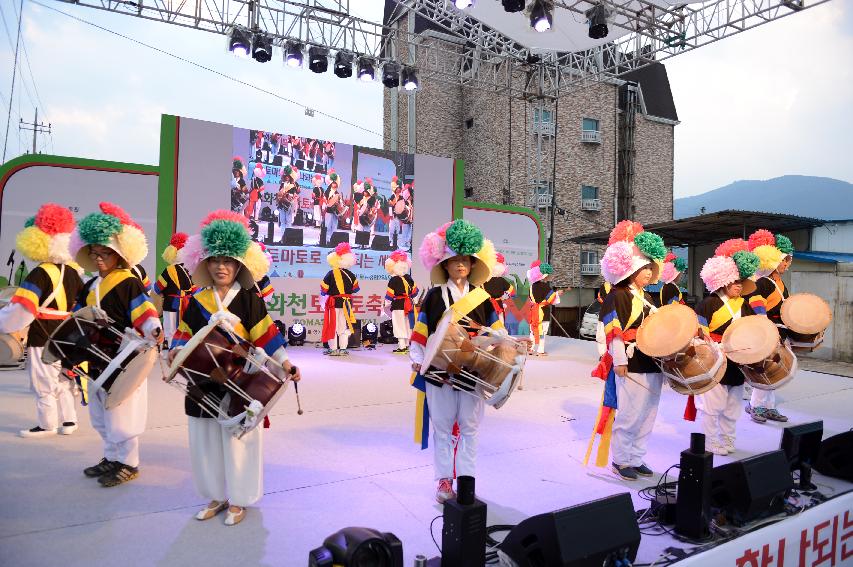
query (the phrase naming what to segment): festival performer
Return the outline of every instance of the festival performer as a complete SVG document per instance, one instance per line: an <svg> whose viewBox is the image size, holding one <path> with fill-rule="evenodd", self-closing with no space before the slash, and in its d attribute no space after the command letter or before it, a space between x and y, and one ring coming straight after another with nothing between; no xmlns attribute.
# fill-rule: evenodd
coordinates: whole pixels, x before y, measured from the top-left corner
<svg viewBox="0 0 853 567"><path fill-rule="evenodd" d="M293 226L297 209L298 211L299 188L298 184L299 172L295 167L288 165L283 168L281 178L279 191L276 196L278 206L279 218L279 226L285 229ZM284 244L284 233L282 233L281 244Z"/></svg>
<svg viewBox="0 0 853 567"><path fill-rule="evenodd" d="M749 236L749 248L757 255L761 263L757 275L755 296L763 300L767 316L778 327L782 343L788 337L787 329L781 318L781 308L783 303L790 295L781 277L790 266L793 259L794 248L790 239L781 234L774 235L769 231L761 229ZM750 402L745 409L754 422L763 423L769 420L787 423L788 418L777 410L775 390L764 390L753 387Z"/></svg>
<svg viewBox="0 0 853 567"><path fill-rule="evenodd" d="M172 237L169 244L163 252L162 257L168 265L159 276L154 286L154 292L163 297L163 325L165 344L169 345L178 325L183 304L193 289L193 283L190 276L183 264L178 261L177 257L179 252L185 244L188 234L181 232L177 232Z"/></svg>
<svg viewBox="0 0 853 567"><path fill-rule="evenodd" d="M334 169L330 169L326 177L327 188L324 193L324 223L325 239L321 237L321 245L325 245L328 239L337 230L339 217L339 208L342 203L343 196L338 190L340 179Z"/></svg>
<svg viewBox="0 0 853 567"><path fill-rule="evenodd" d="M231 209L235 211L242 210L247 196L249 192L245 181L246 171L243 158L239 156L235 156L232 161L231 196Z"/></svg>
<svg viewBox="0 0 853 567"><path fill-rule="evenodd" d="M261 299L265 301L274 293L274 289L271 283L271 281L267 273L264 273L260 280L257 281L255 285L256 291ZM266 259L269 266L271 266L273 259L271 255L264 244L260 242L257 242Z"/></svg>
<svg viewBox="0 0 853 567"><path fill-rule="evenodd" d="M59 434L70 435L78 428L74 394L74 382L62 373L59 363L49 365L42 362L42 352L50 335L68 315L83 282L76 270L71 267L72 258L69 252L69 242L75 223L72 213L66 208L53 203L46 203L39 208L35 216L25 221L25 228L16 236L16 247L28 260L39 263L26 277L8 303L0 312L0 333L26 333L30 387L35 396L37 417L37 426L19 431L20 437L33 438Z"/></svg>
<svg viewBox="0 0 853 567"><path fill-rule="evenodd" d="M358 208L358 223L357 230L369 231L372 238L375 232L375 225L379 206L379 202L376 188L371 178L366 178L363 185L362 199Z"/></svg>
<svg viewBox="0 0 853 567"><path fill-rule="evenodd" d="M527 277L530 284L529 297L532 304L528 318L528 322L530 326L530 339L533 344L530 354L537 356L546 356L545 347L545 337L548 333L550 327L551 313L552 306L559 303L563 290L554 290L548 281L554 269L550 265L537 260L532 263L527 273Z"/></svg>
<svg viewBox="0 0 853 567"><path fill-rule="evenodd" d="M145 269L141 264L136 264L131 269L132 274L137 277L142 284L144 290L147 294L152 291L153 287Z"/></svg>
<svg viewBox="0 0 853 567"><path fill-rule="evenodd" d="M312 186L313 221L316 228L320 228L322 220L323 198L323 189L322 187L324 178L320 173L315 173L312 177Z"/></svg>
<svg viewBox="0 0 853 567"><path fill-rule="evenodd" d="M391 352L397 353L408 353L410 338L415 319L413 300L418 294L419 290L412 277L409 273L411 266L411 261L405 251L398 250L392 253L385 262L385 269L392 276L389 280L385 297L386 308L390 310L394 336L398 342L398 347Z"/></svg>
<svg viewBox="0 0 853 567"><path fill-rule="evenodd" d="M515 296L516 293L514 287L505 276L508 271L504 255L500 253L496 253L496 262L492 271L490 279L486 281L483 287L489 293L492 305L499 317L502 323L505 323L505 311L504 302Z"/></svg>
<svg viewBox="0 0 853 567"><path fill-rule="evenodd" d="M103 310L112 321L112 328L123 334L126 328L132 328L144 337L159 342L163 340L162 327L155 308L148 299L141 281L129 268L140 263L148 253L146 238L139 225L119 206L103 201L99 206L100 212L90 214L81 220L72 236L70 249L76 260L87 272L99 274L85 283L78 296L75 311L85 307L93 306ZM102 389L89 393L90 421L104 442L103 458L96 464L83 470L86 476L98 478L100 484L106 487L116 486L137 478L139 474L139 437L145 429L147 414L147 381L143 381L134 394L117 407L109 410L105 408L106 394ZM90 374L95 379L100 371L96 369L90 369Z"/></svg>
<svg viewBox="0 0 853 567"><path fill-rule="evenodd" d="M611 292L612 286L608 281L604 281L597 291L596 295L596 299L598 303L603 303L605 298Z"/></svg>
<svg viewBox="0 0 853 567"><path fill-rule="evenodd" d="M676 256L671 252L667 254L661 269L660 280L655 284L650 284L646 290L651 295L653 304L658 307L675 303L684 304L681 291L677 283L686 269L687 265L685 260Z"/></svg>
<svg viewBox="0 0 853 567"><path fill-rule="evenodd" d="M267 362L268 369L281 379L291 378L297 382L301 377L288 358L284 339L270 317L263 301L256 293L255 284L268 270L269 265L263 251L250 237L245 219L224 210L212 212L202 223L200 234L190 237L178 256L191 272L194 282L202 289L192 296L173 340L171 358L184 347L193 335L215 320L228 327L232 332L262 351L275 362ZM238 439L201 408L191 397L185 397L185 412L188 417L189 439L193 477L198 492L211 502L194 516L201 521L210 519L227 509L225 525L236 525L245 518L246 508L259 500L263 493L262 427L256 427ZM221 398L227 393L226 387L211 381L200 386L203 391Z"/></svg>
<svg viewBox="0 0 853 567"><path fill-rule="evenodd" d="M398 176L394 175L391 180L390 186L392 194L388 201L388 213L390 218L388 227L389 235L389 240L392 246L396 247L401 229L401 224L399 219L395 213L395 207L401 199L401 195L402 189L399 184L399 180Z"/></svg>
<svg viewBox="0 0 853 567"><path fill-rule="evenodd" d="M256 163L251 181L251 188L248 193L248 198L245 205L243 213L247 219L252 219L256 217L256 209L261 197L264 187L265 168L260 163Z"/></svg>
<svg viewBox="0 0 853 567"><path fill-rule="evenodd" d="M650 295L642 290L659 276L659 262L666 257L666 249L660 236L643 230L642 225L631 221L622 221L611 231L610 242L601 260L602 275L613 287L604 299L599 316L606 338L606 351L592 375L605 380L604 397L584 461L588 463L596 436L601 435L595 465L606 466L610 445L613 450L612 471L623 480L635 480L640 476L652 476L652 471L643 461L656 416L664 377L653 360L636 346L636 331L653 308Z"/></svg>
<svg viewBox="0 0 853 567"><path fill-rule="evenodd" d="M324 321L321 334L321 341L330 345L323 353L332 356L347 356L349 338L353 331L353 325L355 318L352 306L352 296L360 290L357 278L349 269L355 264L356 260L349 243L340 243L327 257L327 261L332 269L328 271L321 283L321 296L325 301Z"/></svg>
<svg viewBox="0 0 853 567"><path fill-rule="evenodd" d="M455 497L453 486L453 476L475 476L478 429L484 413L484 401L482 397L457 388L427 375L429 369L423 367L425 347L430 336L434 333L443 314L451 307L458 317L466 316L476 323L506 334L504 327L493 308L488 293L480 287L490 277L495 258L494 245L484 238L479 228L464 220L457 220L452 223L446 223L425 237L419 251L421 261L430 274L431 281L435 286L427 292L411 337L409 354L416 377L412 384L426 395L426 411L422 414L432 422L434 451L434 478L439 482L435 497L439 503ZM458 442L453 435L454 424L458 424ZM465 325L469 333L477 334L477 329Z"/></svg>
<svg viewBox="0 0 853 567"><path fill-rule="evenodd" d="M411 250L412 246L412 242L414 209L414 181L405 186L400 194L406 205L403 212L396 216L400 221L400 234L397 248L404 250Z"/></svg>
<svg viewBox="0 0 853 567"><path fill-rule="evenodd" d="M717 255L708 259L699 274L709 293L695 308L699 320L700 330L699 334L717 343L721 342L723 334L733 321L743 316L765 313L759 297L752 296L748 302L742 295L745 281L752 277L759 265L759 258L751 252L739 250L730 255ZM719 456L735 452L736 422L742 411L741 404L745 379L740 367L736 364L729 362L721 382L707 392L695 397L695 407L702 415L702 427L707 440L706 449ZM687 419L694 418L688 412Z"/></svg>

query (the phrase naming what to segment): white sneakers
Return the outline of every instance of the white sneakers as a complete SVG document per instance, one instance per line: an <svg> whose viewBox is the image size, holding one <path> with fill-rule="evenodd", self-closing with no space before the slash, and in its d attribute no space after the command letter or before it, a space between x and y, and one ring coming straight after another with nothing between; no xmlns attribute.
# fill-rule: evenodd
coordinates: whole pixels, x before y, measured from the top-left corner
<svg viewBox="0 0 853 567"><path fill-rule="evenodd" d="M78 425L74 422L64 422L59 429L59 434L64 435L70 435L78 429Z"/></svg>

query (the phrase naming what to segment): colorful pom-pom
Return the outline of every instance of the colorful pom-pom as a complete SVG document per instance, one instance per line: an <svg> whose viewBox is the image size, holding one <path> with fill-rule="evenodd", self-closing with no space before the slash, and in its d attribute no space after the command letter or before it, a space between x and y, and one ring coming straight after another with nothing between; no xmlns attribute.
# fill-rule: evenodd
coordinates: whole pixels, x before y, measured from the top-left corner
<svg viewBox="0 0 853 567"><path fill-rule="evenodd" d="M768 245L775 246L776 242L776 238L770 231L763 229L759 229L750 235L748 240L750 251L752 251L759 246Z"/></svg>
<svg viewBox="0 0 853 567"><path fill-rule="evenodd" d="M784 254L774 245L760 245L751 251L758 257L760 262L759 269L763 276L769 274L777 268L779 264L784 258Z"/></svg>
<svg viewBox="0 0 853 567"><path fill-rule="evenodd" d="M643 226L638 222L627 220L623 220L618 223L611 231L608 245L621 241L626 241L630 242L634 240L636 236L644 232Z"/></svg>
<svg viewBox="0 0 853 567"><path fill-rule="evenodd" d="M243 215L233 211L222 209L210 212L201 223L201 228L203 228L216 220L224 220L238 223L247 229L249 228L249 223L247 218Z"/></svg>
<svg viewBox="0 0 853 567"><path fill-rule="evenodd" d="M748 242L740 238L735 238L724 241L716 249L714 255L719 256L725 256L732 257L736 252L743 251L749 251L750 247Z"/></svg>
<svg viewBox="0 0 853 567"><path fill-rule="evenodd" d="M663 260L666 256L666 248L663 240L659 235L645 231L635 236L634 243L645 256L653 260Z"/></svg>
<svg viewBox="0 0 853 567"><path fill-rule="evenodd" d="M436 232L430 232L425 236L419 249L419 256L423 265L427 270L431 270L434 266L438 264L443 257L446 247L444 238Z"/></svg>
<svg viewBox="0 0 853 567"><path fill-rule="evenodd" d="M737 267L741 279L746 279L752 277L758 269L760 265L760 260L758 256L752 252L740 251L735 253L732 257Z"/></svg>
<svg viewBox="0 0 853 567"><path fill-rule="evenodd" d="M17 249L25 256L35 262L43 262L49 259L51 237L34 225L26 228L17 234L15 244Z"/></svg>
<svg viewBox="0 0 853 567"><path fill-rule="evenodd" d="M792 242L787 236L780 234L776 234L775 239L775 245L783 254L788 255L793 255L794 251L794 247Z"/></svg>
<svg viewBox="0 0 853 567"><path fill-rule="evenodd" d="M483 246L483 235L479 228L468 221L462 219L458 219L451 224L447 229L445 235L445 239L448 247L458 255L472 255L478 252Z"/></svg>
<svg viewBox="0 0 853 567"><path fill-rule="evenodd" d="M202 241L208 256L224 256L238 258L243 257L251 242L249 235L243 225L221 219L212 221L201 230Z"/></svg>
<svg viewBox="0 0 853 567"><path fill-rule="evenodd" d="M91 213L82 219L78 225L78 231L83 241L89 245L108 245L112 237L122 230L122 225L121 221L118 217L111 214L97 213Z"/></svg>
<svg viewBox="0 0 853 567"><path fill-rule="evenodd" d="M181 232L177 232L171 237L170 241L170 245L174 246L178 251L182 248L186 242L188 237L188 234Z"/></svg>
<svg viewBox="0 0 853 567"><path fill-rule="evenodd" d="M352 252L350 244L346 242L340 242L335 248L335 253L340 256L347 254Z"/></svg>
<svg viewBox="0 0 853 567"><path fill-rule="evenodd" d="M678 272L682 273L686 271L688 266L687 262L684 258L676 257L672 263L674 267Z"/></svg>
<svg viewBox="0 0 853 567"><path fill-rule="evenodd" d="M548 263L543 263L545 262L541 263L539 267L540 271L543 275L549 275L553 273L553 267Z"/></svg>
<svg viewBox="0 0 853 567"><path fill-rule="evenodd" d="M24 227L26 228L31 227L35 225L35 216L32 216L25 220Z"/></svg>
<svg viewBox="0 0 853 567"><path fill-rule="evenodd" d="M617 241L608 246L600 262L601 267L606 279L611 283L616 283L620 280L619 276L631 272L633 266L634 252L634 245L626 241Z"/></svg>
<svg viewBox="0 0 853 567"><path fill-rule="evenodd" d="M44 232L51 236L62 233L70 233L74 230L75 224L74 217L70 210L55 203L46 203L40 207L35 217L35 225Z"/></svg>
<svg viewBox="0 0 853 567"><path fill-rule="evenodd" d="M103 213L114 216L120 220L121 224L135 227L141 229L140 225L137 224L123 208L113 203L107 202L100 202L99 207Z"/></svg>
<svg viewBox="0 0 853 567"><path fill-rule="evenodd" d="M725 256L713 256L706 261L700 273L700 277L704 283L709 292L713 292L731 283L741 279L736 263L733 259Z"/></svg>
<svg viewBox="0 0 853 567"><path fill-rule="evenodd" d="M205 254L204 245L200 234L194 234L189 237L183 247L178 253L176 259L186 267L190 274L194 272L203 259Z"/></svg>

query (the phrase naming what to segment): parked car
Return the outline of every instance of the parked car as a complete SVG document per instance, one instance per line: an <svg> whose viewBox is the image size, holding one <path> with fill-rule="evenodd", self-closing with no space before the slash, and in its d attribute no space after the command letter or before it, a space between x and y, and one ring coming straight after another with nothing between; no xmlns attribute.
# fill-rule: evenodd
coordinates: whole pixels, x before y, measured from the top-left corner
<svg viewBox="0 0 853 567"><path fill-rule="evenodd" d="M601 304L596 300L585 309L581 321L581 325L579 331L579 336L584 339L591 340L596 340L596 332Z"/></svg>

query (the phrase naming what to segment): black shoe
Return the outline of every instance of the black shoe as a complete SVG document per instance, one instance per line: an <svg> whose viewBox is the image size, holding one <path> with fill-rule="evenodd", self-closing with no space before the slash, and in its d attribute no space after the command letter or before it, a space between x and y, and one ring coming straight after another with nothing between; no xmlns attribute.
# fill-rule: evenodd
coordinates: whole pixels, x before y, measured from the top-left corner
<svg viewBox="0 0 853 567"><path fill-rule="evenodd" d="M117 464L116 462L110 461L103 457L98 464L84 469L84 475L91 478L98 477L112 472Z"/></svg>
<svg viewBox="0 0 853 567"><path fill-rule="evenodd" d="M638 479L638 475L634 467L628 466L620 466L612 462L612 468L613 472L623 479L626 480L633 481Z"/></svg>
<svg viewBox="0 0 853 567"><path fill-rule="evenodd" d="M639 465L641 466L634 467L633 466L634 470L638 475L646 477L650 477L654 474L652 470L644 464Z"/></svg>
<svg viewBox="0 0 853 567"><path fill-rule="evenodd" d="M115 462L115 467L113 471L100 477L98 481L103 487L114 487L139 477L139 471L138 467L131 467L123 463Z"/></svg>

